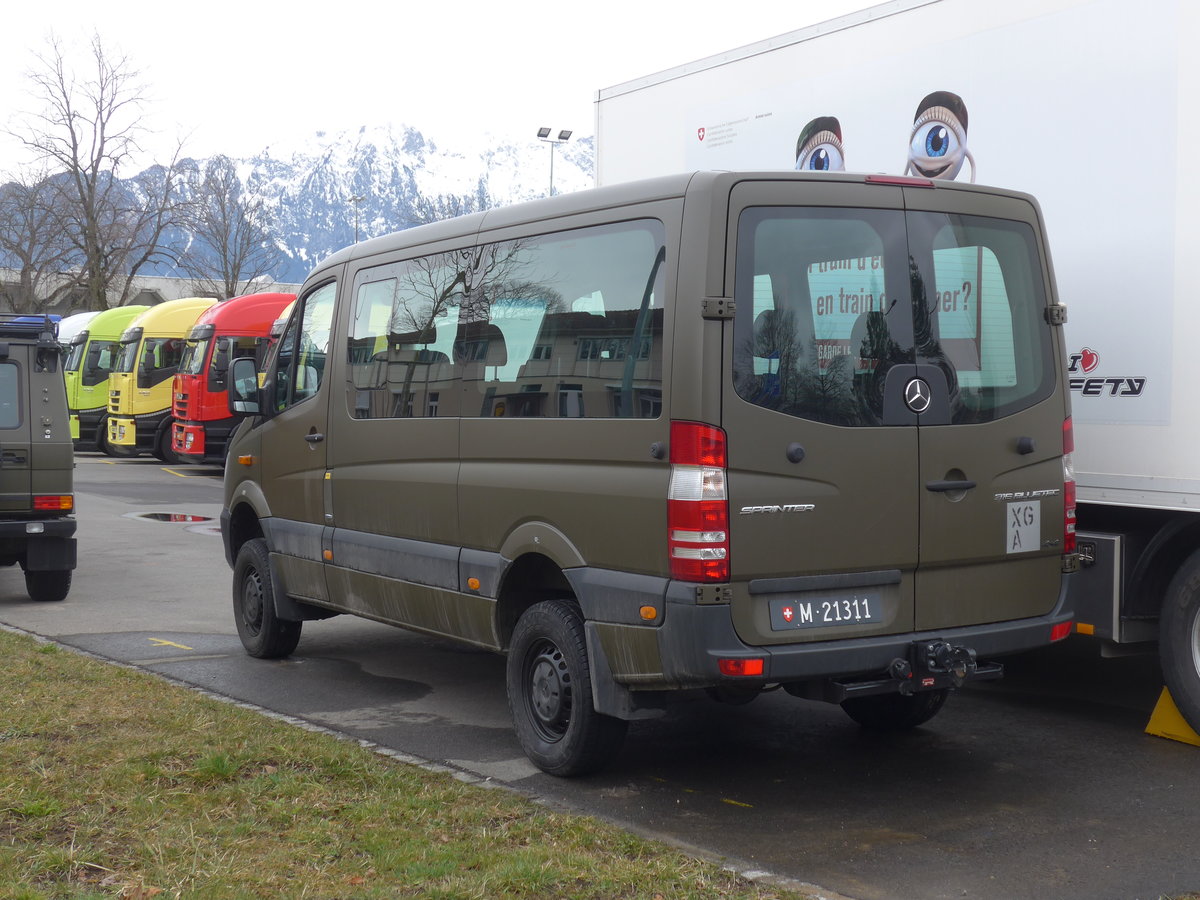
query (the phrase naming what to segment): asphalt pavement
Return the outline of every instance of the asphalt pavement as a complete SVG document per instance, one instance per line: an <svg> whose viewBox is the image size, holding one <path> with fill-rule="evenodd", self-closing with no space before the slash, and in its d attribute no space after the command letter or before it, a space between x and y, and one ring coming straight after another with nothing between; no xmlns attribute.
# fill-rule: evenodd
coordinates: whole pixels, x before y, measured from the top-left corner
<svg viewBox="0 0 1200 900"><path fill-rule="evenodd" d="M37 604L26 598L19 570L0 570L0 623L321 726L460 773L467 779L503 784L551 804L603 817L731 864L820 887L822 894L866 900L1158 898L1200 888L1200 748L1146 735L1143 731L1161 687L1154 656L1104 660L1084 637L1010 660L1004 681L960 692L929 725L903 735L873 735L858 728L837 707L797 700L778 690L744 706L717 705L702 695L685 697L662 719L632 723L624 749L610 770L587 778L562 781L535 770L519 751L506 706L502 657L348 616L307 624L296 654L284 661L257 661L243 654L230 613L230 580L216 526L220 510L219 471L81 454L77 461L80 561L70 596L60 604Z"/></svg>

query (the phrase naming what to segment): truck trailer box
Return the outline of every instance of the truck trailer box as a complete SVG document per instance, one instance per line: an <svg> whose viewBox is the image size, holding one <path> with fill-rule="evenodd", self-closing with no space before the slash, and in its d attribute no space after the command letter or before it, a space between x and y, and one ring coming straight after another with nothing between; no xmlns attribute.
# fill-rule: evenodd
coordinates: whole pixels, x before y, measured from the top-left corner
<svg viewBox="0 0 1200 900"><path fill-rule="evenodd" d="M1188 150L1200 144L1200 4L1171 0L1149 0L1134 7L1116 0L894 0L840 18L597 92L597 182L603 184L691 169L789 168L878 173L991 184L1029 192L1042 203L1061 299L1070 310L1066 334L1076 451L1079 543L1084 565L1070 592L1080 631L1104 639L1106 650L1158 641L1166 683L1189 724L1200 730L1200 407L1193 393L1193 336L1200 332L1200 307L1190 295L1200 232L1200 171ZM980 306L966 280L961 288L929 299L944 308Z"/></svg>

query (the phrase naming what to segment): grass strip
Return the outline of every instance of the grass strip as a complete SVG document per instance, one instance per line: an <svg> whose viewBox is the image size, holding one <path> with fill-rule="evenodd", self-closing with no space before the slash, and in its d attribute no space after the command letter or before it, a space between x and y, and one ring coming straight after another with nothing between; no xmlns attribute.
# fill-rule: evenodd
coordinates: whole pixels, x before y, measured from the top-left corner
<svg viewBox="0 0 1200 900"><path fill-rule="evenodd" d="M595 819L550 811L511 793L467 785L450 776L398 762L331 735L308 731L174 685L148 673L107 664L18 634L0 631L0 898L19 900L62 898L373 898L801 898L777 886L755 884L727 870Z"/></svg>

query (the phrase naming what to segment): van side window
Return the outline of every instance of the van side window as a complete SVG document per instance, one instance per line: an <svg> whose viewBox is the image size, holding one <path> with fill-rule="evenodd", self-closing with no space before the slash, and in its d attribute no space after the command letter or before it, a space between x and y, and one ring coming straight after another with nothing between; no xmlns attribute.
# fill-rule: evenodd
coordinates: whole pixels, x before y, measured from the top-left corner
<svg viewBox="0 0 1200 900"><path fill-rule="evenodd" d="M276 411L283 410L312 396L317 392L323 378L329 344L336 289L336 283L331 282L319 287L305 298L302 306L295 311L282 338L276 363L273 391L273 406Z"/></svg>
<svg viewBox="0 0 1200 900"><path fill-rule="evenodd" d="M493 244L485 276L471 293L454 347L455 358L461 365L466 395L462 414L486 417L655 418L661 415L665 233L661 222L647 219Z"/></svg>
<svg viewBox="0 0 1200 900"><path fill-rule="evenodd" d="M0 429L9 429L18 427L21 423L20 394L20 374L16 364L9 362L0 363Z"/></svg>
<svg viewBox="0 0 1200 900"><path fill-rule="evenodd" d="M366 270L356 278L354 304L347 345L349 411L354 418L377 418L454 415L459 411L449 398L459 396L456 389L459 376L454 354L463 299L470 280L469 253L454 251Z"/></svg>

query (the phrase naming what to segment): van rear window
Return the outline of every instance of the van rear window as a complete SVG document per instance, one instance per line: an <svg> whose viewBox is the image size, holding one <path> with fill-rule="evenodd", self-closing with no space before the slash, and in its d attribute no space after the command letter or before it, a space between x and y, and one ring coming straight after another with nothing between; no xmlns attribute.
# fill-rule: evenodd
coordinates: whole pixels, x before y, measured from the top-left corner
<svg viewBox="0 0 1200 900"><path fill-rule="evenodd" d="M927 363L941 368L951 389L951 422L961 423L991 420L1024 408L1049 395L1054 383L1051 338L1043 316L1046 301L1042 272L1032 229L1023 223L941 214L878 210L770 208L745 210L740 220L737 251L734 377L737 394L754 404L811 420L847 426L878 425L883 419L883 385L891 366Z"/></svg>

